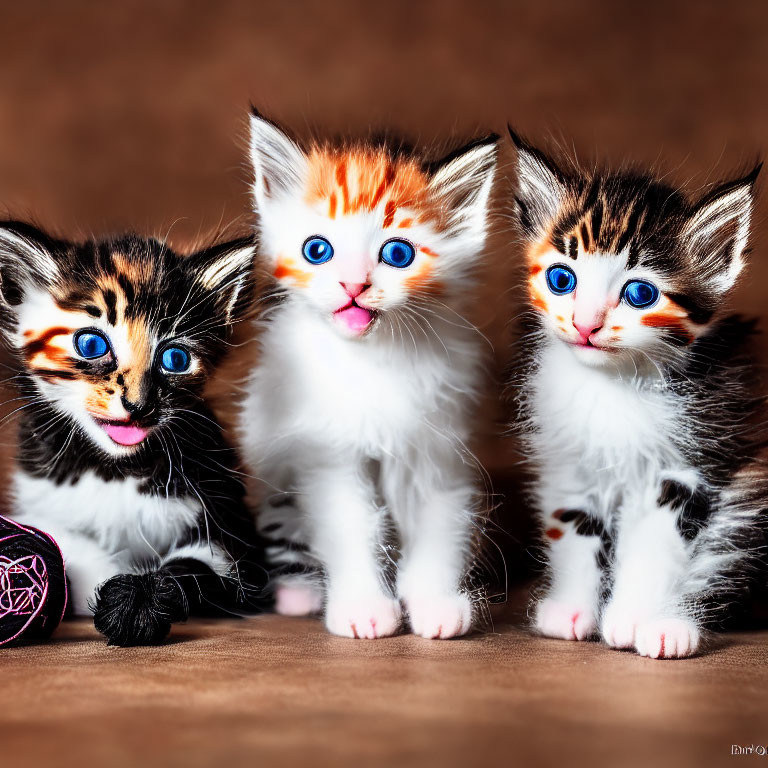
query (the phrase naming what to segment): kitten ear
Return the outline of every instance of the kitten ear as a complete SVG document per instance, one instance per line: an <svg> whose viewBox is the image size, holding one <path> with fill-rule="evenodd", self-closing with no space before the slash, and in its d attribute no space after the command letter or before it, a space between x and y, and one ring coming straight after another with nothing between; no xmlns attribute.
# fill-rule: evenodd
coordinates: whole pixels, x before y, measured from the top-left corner
<svg viewBox="0 0 768 768"><path fill-rule="evenodd" d="M539 150L529 145L508 126L510 135L517 149L518 165L518 185L515 200L518 219L525 235L531 238L540 237L545 233L556 217L565 197L567 189L564 175L554 162Z"/></svg>
<svg viewBox="0 0 768 768"><path fill-rule="evenodd" d="M251 158L254 170L254 197L257 210L270 200L282 194L294 192L301 186L306 174L307 160L305 153L290 137L275 124L261 116L253 107L250 119L250 146Z"/></svg>
<svg viewBox="0 0 768 768"><path fill-rule="evenodd" d="M434 196L444 205L448 215L448 224L455 234L468 235L482 241L485 237L489 198L493 183L497 163L498 145L498 136L493 135L471 143L440 161L432 172L429 188Z"/></svg>
<svg viewBox="0 0 768 768"><path fill-rule="evenodd" d="M247 310L252 289L252 267L256 250L256 243L250 238L242 238L235 241L219 244L189 257L196 279L205 291L215 295L217 305L223 313L227 322L232 322L243 317Z"/></svg>
<svg viewBox="0 0 768 768"><path fill-rule="evenodd" d="M682 241L703 270L702 276L716 292L723 293L733 286L744 265L744 256L749 234L753 197L754 184L761 168L762 162L749 174L741 179L720 185L695 205L683 229Z"/></svg>
<svg viewBox="0 0 768 768"><path fill-rule="evenodd" d="M47 289L59 279L60 273L53 253L61 244L33 226L20 222L0 222L0 299L5 306L12 307L21 304L28 288L37 286Z"/></svg>

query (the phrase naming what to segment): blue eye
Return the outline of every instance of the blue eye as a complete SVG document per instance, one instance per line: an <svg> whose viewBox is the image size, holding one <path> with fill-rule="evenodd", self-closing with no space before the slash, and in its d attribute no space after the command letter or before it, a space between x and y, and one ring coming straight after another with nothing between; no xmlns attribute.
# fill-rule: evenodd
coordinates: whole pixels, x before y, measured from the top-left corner
<svg viewBox="0 0 768 768"><path fill-rule="evenodd" d="M85 359L94 359L102 357L110 352L110 346L106 337L100 333L93 331L79 331L74 338L74 345L78 353Z"/></svg>
<svg viewBox="0 0 768 768"><path fill-rule="evenodd" d="M624 287L622 293L622 298L632 307L638 309L648 308L657 302L660 294L659 289L653 284L649 282L640 280L634 280L628 282Z"/></svg>
<svg viewBox="0 0 768 768"><path fill-rule="evenodd" d="M398 239L392 239L384 243L380 251L380 260L385 263L393 267L400 268L408 267L414 261L415 255L415 249L413 245L406 240Z"/></svg>
<svg viewBox="0 0 768 768"><path fill-rule="evenodd" d="M171 373L182 373L189 369L191 362L190 354L184 349L180 347L168 347L162 352L161 361L161 365L164 370Z"/></svg>
<svg viewBox="0 0 768 768"><path fill-rule="evenodd" d="M575 273L568 267L561 265L553 265L546 271L546 278L548 286L552 293L559 295L565 295L570 293L575 289L577 281Z"/></svg>
<svg viewBox="0 0 768 768"><path fill-rule="evenodd" d="M334 253L333 247L328 240L322 237L317 236L307 239L304 244L302 252L305 259L312 264L319 265L327 262L333 257Z"/></svg>

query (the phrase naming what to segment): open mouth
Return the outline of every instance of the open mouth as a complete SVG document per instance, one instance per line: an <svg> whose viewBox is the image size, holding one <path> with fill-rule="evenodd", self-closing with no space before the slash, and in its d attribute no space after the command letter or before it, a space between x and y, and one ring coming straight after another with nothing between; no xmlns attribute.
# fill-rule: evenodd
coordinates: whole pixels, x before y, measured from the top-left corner
<svg viewBox="0 0 768 768"><path fill-rule="evenodd" d="M374 322L376 315L376 311L359 305L353 299L346 305L337 310L333 314L334 320L347 330L356 335L361 335Z"/></svg>
<svg viewBox="0 0 768 768"><path fill-rule="evenodd" d="M146 438L150 431L148 428L142 427L132 422L116 421L107 421L99 419L95 419L97 424L103 429L113 442L123 446L134 446L139 444Z"/></svg>
<svg viewBox="0 0 768 768"><path fill-rule="evenodd" d="M587 340L586 342L582 341L573 341L569 339L566 339L566 343L577 348L582 349L593 350L605 352L613 351L610 348L603 346L593 344L591 341Z"/></svg>

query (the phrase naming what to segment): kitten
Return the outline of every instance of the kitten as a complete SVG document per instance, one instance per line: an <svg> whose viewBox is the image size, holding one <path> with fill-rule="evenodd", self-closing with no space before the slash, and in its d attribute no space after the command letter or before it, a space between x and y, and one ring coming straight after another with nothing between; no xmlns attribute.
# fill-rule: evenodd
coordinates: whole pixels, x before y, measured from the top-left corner
<svg viewBox="0 0 768 768"><path fill-rule="evenodd" d="M744 265L757 168L745 178L719 185L695 203L650 175L564 171L553 160L514 136L519 155L518 217L527 252L528 288L534 319L528 342L532 353L521 396L527 421L526 445L539 477L534 492L548 548L549 578L546 594L535 607L535 626L543 635L582 640L599 633L611 647L635 649L641 655L657 658L683 657L698 651L705 622L739 590L762 542L758 524L768 501L755 424L760 413L748 351L752 325L726 313L726 299Z"/></svg>
<svg viewBox="0 0 768 768"><path fill-rule="evenodd" d="M276 604L282 614L305 614L325 608L325 624L333 634L370 639L395 633L401 624L401 599L414 632L428 638L446 638L468 632L473 613L466 583L479 504L471 455L466 447L472 428L471 408L482 356L476 336L461 315L469 294L469 281L485 242L488 201L496 163L496 136L473 144L431 168L413 156L362 143L338 147L315 144L305 150L273 124L254 114L251 121L251 146L261 259L274 277L278 301L264 325L259 364L249 382L241 420L241 446L252 470L274 494L264 500L258 523L277 571ZM389 549L386 534L391 527L399 538L399 548ZM398 560L395 586L388 578L394 558Z"/></svg>
<svg viewBox="0 0 768 768"><path fill-rule="evenodd" d="M17 464L12 483L12 514L19 522L39 527L54 536L64 553L73 612L83 615L93 610L96 627L115 645L155 644L165 637L172 622L184 620L191 611L235 610L256 604L261 576L241 483L234 474L235 457L201 399L202 386L222 355L231 326L245 312L254 246L247 240L225 243L184 258L160 242L131 236L76 244L54 239L24 223L8 222L0 225L0 320L20 371L17 379L26 404L21 405Z"/></svg>

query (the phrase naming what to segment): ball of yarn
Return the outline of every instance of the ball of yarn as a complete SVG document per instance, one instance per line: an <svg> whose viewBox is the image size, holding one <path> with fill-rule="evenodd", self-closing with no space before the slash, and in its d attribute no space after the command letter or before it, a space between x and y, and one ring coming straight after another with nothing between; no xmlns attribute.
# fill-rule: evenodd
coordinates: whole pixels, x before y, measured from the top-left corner
<svg viewBox="0 0 768 768"><path fill-rule="evenodd" d="M0 644L35 642L47 639L62 620L66 606L67 594L63 557L54 539L49 535L32 527L24 526L10 519L0 517Z"/></svg>

